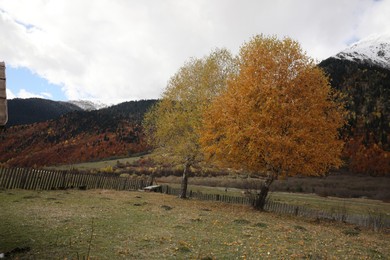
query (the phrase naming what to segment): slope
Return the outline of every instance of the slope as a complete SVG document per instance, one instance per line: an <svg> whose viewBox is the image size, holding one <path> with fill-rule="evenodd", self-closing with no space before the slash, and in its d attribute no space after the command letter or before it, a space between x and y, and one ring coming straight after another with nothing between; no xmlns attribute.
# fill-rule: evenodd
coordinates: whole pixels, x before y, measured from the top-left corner
<svg viewBox="0 0 390 260"><path fill-rule="evenodd" d="M70 112L75 111L81 110L81 108L75 105L65 102L55 101L44 99L38 98L18 99L14 99L8 100L8 119L7 127L18 125L30 124L38 122L43 122L48 120L57 118L62 115Z"/></svg>
<svg viewBox="0 0 390 260"><path fill-rule="evenodd" d="M144 152L147 148L143 138L142 129L140 124L144 113L157 101L153 100L144 100L127 102L104 109L91 111L76 111L63 115L57 119L34 124L15 126L4 129L0 134L0 164L7 166L39 166L59 164L65 163L69 164L111 157L123 156L135 153Z"/></svg>
<svg viewBox="0 0 390 260"><path fill-rule="evenodd" d="M350 111L349 126L346 130L345 137L347 141L345 149L345 156L348 160L348 165L351 171L376 175L390 174L390 148L389 144L390 112L390 65L383 61L382 57L390 57L390 39L388 44L378 41L376 37L374 41L364 40L348 49L340 53L321 62L319 66L323 68L330 78L332 87L342 91L346 96L347 102L347 106ZM378 50L379 56L372 52L372 50Z"/></svg>

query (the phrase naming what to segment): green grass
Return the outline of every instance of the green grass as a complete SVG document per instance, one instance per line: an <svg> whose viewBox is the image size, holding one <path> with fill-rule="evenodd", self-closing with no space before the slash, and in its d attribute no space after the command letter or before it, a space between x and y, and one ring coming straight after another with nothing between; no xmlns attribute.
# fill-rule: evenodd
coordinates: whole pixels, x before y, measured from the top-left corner
<svg viewBox="0 0 390 260"><path fill-rule="evenodd" d="M390 218L390 203L383 202L378 200L374 200L362 198L346 198L326 197L322 197L315 194L280 192L269 192L269 197L271 200L292 205L301 206L313 209L326 211L328 212L354 214L366 215L371 214L378 215L380 214L387 218ZM225 193L225 188L217 187L211 187L196 185L189 185L188 190L211 194L223 194L233 196L244 196L242 190L234 188L228 188ZM170 183L169 186L176 188L180 188L180 184Z"/></svg>
<svg viewBox="0 0 390 260"><path fill-rule="evenodd" d="M109 167L113 167L117 165L117 161L123 164L130 163L132 163L141 158L139 157L129 157L125 158L121 158L117 159L105 160L93 162L80 163L74 164L70 164L57 166L53 166L47 167L48 169L63 170L77 169L81 171L84 170L97 170Z"/></svg>
<svg viewBox="0 0 390 260"><path fill-rule="evenodd" d="M124 191L98 190L81 191L75 190L57 191L2 190L0 194L0 253L5 253L17 248L26 250L11 256L22 259L81 259L89 255L91 259L278 259L385 259L390 257L390 233L377 233L363 229L356 230L353 226L326 222L318 224L314 221L254 211L250 207L192 200L181 200L175 197L162 194Z"/></svg>
<svg viewBox="0 0 390 260"><path fill-rule="evenodd" d="M376 214L381 214L390 219L390 203L383 202L378 200L373 200L362 198L346 198L326 197L322 197L315 194L294 193L282 192L270 192L270 199L280 202L292 205L302 206L314 209L326 211L331 212L339 212L343 211L349 214L358 214L365 215L373 213Z"/></svg>
<svg viewBox="0 0 390 260"><path fill-rule="evenodd" d="M224 194L232 196L243 196L242 192L243 190L235 188L227 188L225 192L225 188L221 187L211 187L199 185L193 185L189 184L187 188L188 188L188 191L199 192L210 194ZM162 182L159 184L166 184L173 188L180 188L182 184L174 183L166 183Z"/></svg>

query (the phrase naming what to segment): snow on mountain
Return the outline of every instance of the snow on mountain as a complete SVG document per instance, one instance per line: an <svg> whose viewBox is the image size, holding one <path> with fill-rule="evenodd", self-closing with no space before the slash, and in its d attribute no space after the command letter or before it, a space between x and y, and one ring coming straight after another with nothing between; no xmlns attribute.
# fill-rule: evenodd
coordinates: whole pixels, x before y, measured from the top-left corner
<svg viewBox="0 0 390 260"><path fill-rule="evenodd" d="M89 111L96 110L107 107L108 105L105 104L100 102L94 102L86 100L73 100L67 102L75 105L79 107L84 110Z"/></svg>
<svg viewBox="0 0 390 260"><path fill-rule="evenodd" d="M373 35L367 38L365 38L355 43L343 51L332 57L339 59L343 59L363 63L367 63L379 66L385 68L390 69L390 31L389 33L378 35Z"/></svg>

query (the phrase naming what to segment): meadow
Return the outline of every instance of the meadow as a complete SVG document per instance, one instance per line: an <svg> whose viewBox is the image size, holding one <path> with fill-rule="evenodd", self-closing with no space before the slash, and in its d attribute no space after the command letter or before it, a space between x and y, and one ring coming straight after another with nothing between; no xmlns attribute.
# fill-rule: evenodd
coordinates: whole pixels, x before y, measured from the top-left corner
<svg viewBox="0 0 390 260"><path fill-rule="evenodd" d="M336 172L324 177L293 177L277 180L271 185L271 191L278 192L314 194L323 197L356 198L364 198L377 200L386 202L390 202L390 176L385 176L373 177L373 176L340 172ZM114 174L121 174L124 176L143 177L147 178L151 172L148 166L141 166L126 168L127 165L136 164L148 157L141 156L139 157L130 157L120 158L75 164L70 164L59 166L45 167L49 169L60 170L70 170L75 169L81 171L97 172L108 171ZM239 195L242 190L256 190L262 185L263 179L258 177L254 177L249 174L241 174L223 172L220 174L217 172L209 172L204 175L194 175L189 178L189 185L218 188L223 189L227 188L231 191L236 190ZM182 169L168 169L161 173L155 172L153 173L158 182L172 185L181 183ZM218 189L209 189L207 193L219 192Z"/></svg>
<svg viewBox="0 0 390 260"><path fill-rule="evenodd" d="M30 259L198 259L388 259L390 255L390 234L386 232L374 232L368 229L340 223L307 219L256 211L247 206L195 200L183 200L164 194L133 191L93 190L32 191L16 190L0 190L0 252L11 258Z"/></svg>

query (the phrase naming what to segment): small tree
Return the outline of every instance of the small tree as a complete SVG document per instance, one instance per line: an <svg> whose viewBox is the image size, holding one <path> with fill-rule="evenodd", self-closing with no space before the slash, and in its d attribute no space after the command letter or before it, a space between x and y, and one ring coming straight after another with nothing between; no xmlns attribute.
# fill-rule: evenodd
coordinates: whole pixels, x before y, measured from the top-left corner
<svg viewBox="0 0 390 260"><path fill-rule="evenodd" d="M343 145L342 141L338 139L338 129L344 125L344 106L335 100L336 95L331 89L327 78L321 70L302 51L299 44L289 38L282 40L272 37L257 36L242 46L239 56L239 74L228 82L227 91L215 99L210 108L204 115L204 129L200 140L207 158L222 165L261 173L267 176L265 181L256 198L254 206L259 209L263 209L269 188L273 181L281 176L307 175L314 176L323 175L333 167L338 168L342 163L340 156Z"/></svg>
<svg viewBox="0 0 390 260"><path fill-rule="evenodd" d="M161 158L165 162L184 165L180 198L186 198L188 175L191 167L203 160L202 154L199 143L199 133L202 126L202 116L215 96L219 95L226 87L226 82L227 78L234 70L234 60L231 55L227 50L222 49L214 51L208 56L202 59L192 59L185 64L170 80L166 89L162 95L161 99L145 116L143 124L147 138L148 143L155 147Z"/></svg>

